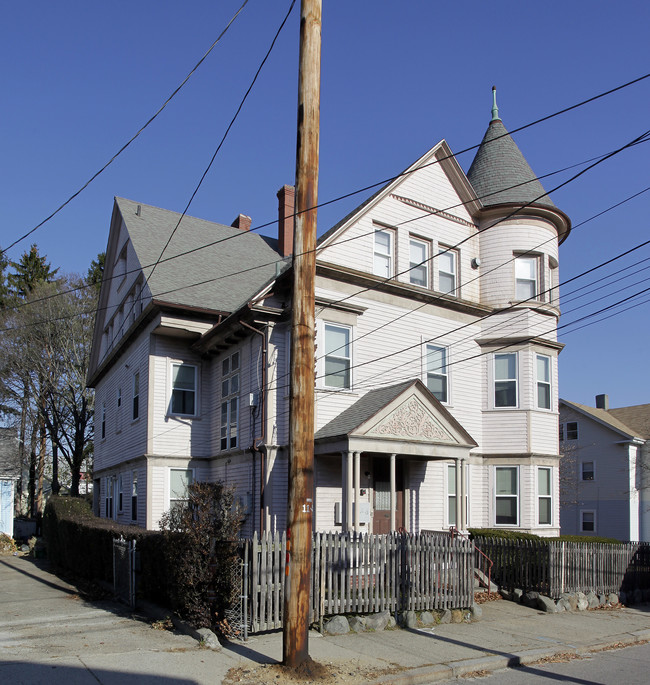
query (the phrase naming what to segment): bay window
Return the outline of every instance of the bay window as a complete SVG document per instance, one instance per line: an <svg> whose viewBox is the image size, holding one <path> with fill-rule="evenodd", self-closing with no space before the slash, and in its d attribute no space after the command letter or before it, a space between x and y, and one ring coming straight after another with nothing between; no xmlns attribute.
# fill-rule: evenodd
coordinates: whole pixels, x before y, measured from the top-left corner
<svg viewBox="0 0 650 685"><path fill-rule="evenodd" d="M537 396L537 407L543 409L551 409L551 358L544 355L536 355Z"/></svg>
<svg viewBox="0 0 650 685"><path fill-rule="evenodd" d="M495 523L498 525L518 525L519 498L518 487L518 467L501 467L497 466L495 469Z"/></svg>
<svg viewBox="0 0 650 685"><path fill-rule="evenodd" d="M517 353L494 354L494 408L507 407L516 407L518 394L517 387Z"/></svg>
<svg viewBox="0 0 650 685"><path fill-rule="evenodd" d="M543 467L538 467L537 472L538 511L538 525L551 525L552 521L552 495L551 468Z"/></svg>
<svg viewBox="0 0 650 685"><path fill-rule="evenodd" d="M196 399L197 391L197 367L193 365L177 363L171 364L172 384L170 408L172 414L188 415L191 416L196 414L197 403Z"/></svg>

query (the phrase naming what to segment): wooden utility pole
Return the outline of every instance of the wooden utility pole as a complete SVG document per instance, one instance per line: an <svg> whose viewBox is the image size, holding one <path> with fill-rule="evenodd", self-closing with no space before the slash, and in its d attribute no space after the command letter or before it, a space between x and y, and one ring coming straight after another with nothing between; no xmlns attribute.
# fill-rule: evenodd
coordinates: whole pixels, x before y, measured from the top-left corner
<svg viewBox="0 0 650 685"><path fill-rule="evenodd" d="M321 0L301 0L297 149L296 154L296 213L293 261L294 278L293 286L291 337L291 381L290 408L287 570L284 607L283 648L283 664L295 669L309 661L308 642L313 500L314 395L315 373L314 319L315 263L319 143L321 13Z"/></svg>

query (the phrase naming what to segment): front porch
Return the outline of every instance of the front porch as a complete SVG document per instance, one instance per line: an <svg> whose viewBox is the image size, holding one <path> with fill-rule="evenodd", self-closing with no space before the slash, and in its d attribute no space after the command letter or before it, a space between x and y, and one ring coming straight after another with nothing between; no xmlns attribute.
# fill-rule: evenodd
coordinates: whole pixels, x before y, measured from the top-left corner
<svg viewBox="0 0 650 685"><path fill-rule="evenodd" d="M334 530L383 534L399 531L413 532L432 527L431 516L423 522L422 509L434 502L454 504L450 515L438 515L436 528L442 529L453 516L453 524L462 530L467 528L467 482L465 465L468 461L470 450L478 444L419 380L371 391L316 433L315 530ZM449 482L449 471L440 469L441 465L453 465L453 481Z"/></svg>

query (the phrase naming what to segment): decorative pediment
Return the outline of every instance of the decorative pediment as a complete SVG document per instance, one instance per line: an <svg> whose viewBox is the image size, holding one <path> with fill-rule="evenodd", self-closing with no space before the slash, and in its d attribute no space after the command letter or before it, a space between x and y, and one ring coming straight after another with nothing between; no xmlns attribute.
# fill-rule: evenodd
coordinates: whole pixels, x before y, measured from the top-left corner
<svg viewBox="0 0 650 685"><path fill-rule="evenodd" d="M369 436L379 436L392 438L457 443L457 441L452 434L448 432L417 396L412 395L396 408L376 423L365 434Z"/></svg>

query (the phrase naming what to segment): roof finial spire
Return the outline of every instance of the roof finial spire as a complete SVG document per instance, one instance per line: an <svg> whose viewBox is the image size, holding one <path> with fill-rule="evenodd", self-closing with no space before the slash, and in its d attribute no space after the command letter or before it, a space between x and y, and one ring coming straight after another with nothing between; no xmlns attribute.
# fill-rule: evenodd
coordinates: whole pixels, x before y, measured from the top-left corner
<svg viewBox="0 0 650 685"><path fill-rule="evenodd" d="M493 100L493 104L491 112L492 112L492 117L491 121L495 121L499 120L499 115L497 103L496 98L496 86L492 86Z"/></svg>

